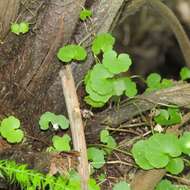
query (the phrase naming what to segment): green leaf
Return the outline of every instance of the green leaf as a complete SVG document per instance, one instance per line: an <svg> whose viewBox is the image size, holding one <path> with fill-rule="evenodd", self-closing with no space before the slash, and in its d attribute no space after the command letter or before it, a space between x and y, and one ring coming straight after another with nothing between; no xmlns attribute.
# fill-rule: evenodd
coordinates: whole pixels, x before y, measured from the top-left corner
<svg viewBox="0 0 190 190"><path fill-rule="evenodd" d="M103 130L101 130L100 135L100 141L103 143L107 143L108 141L108 139L110 135L109 136L109 131L105 129Z"/></svg>
<svg viewBox="0 0 190 190"><path fill-rule="evenodd" d="M103 64L109 71L110 72L114 74L119 74L119 73L128 71L129 68L132 63L132 62L128 54L120 54L117 58L117 53L115 51L111 50L106 52L105 52L103 56Z"/></svg>
<svg viewBox="0 0 190 190"><path fill-rule="evenodd" d="M174 108L168 108L168 110L165 110L161 109L159 113L160 114L157 114L154 118L155 122L161 125L170 125L177 124L181 122L181 114L179 110L180 109Z"/></svg>
<svg viewBox="0 0 190 190"><path fill-rule="evenodd" d="M133 145L132 149L132 153L136 163L142 168L146 170L154 169L153 168L153 167L149 162L145 156L145 151L147 147L147 145L146 141L142 140L141 140L137 142Z"/></svg>
<svg viewBox="0 0 190 190"><path fill-rule="evenodd" d="M86 96L84 99L85 102L95 108L99 108L104 106L106 104L103 102L97 102L92 99L91 98L90 96Z"/></svg>
<svg viewBox="0 0 190 190"><path fill-rule="evenodd" d="M92 147L87 149L88 159L92 161L91 163L94 168L98 169L102 167L105 163L104 154L105 154L104 151L97 148Z"/></svg>
<svg viewBox="0 0 190 190"><path fill-rule="evenodd" d="M169 161L169 157L167 155L157 151L154 149L150 149L149 147L145 153L145 157L152 166L156 168L161 168L165 167L168 163Z"/></svg>
<svg viewBox="0 0 190 190"><path fill-rule="evenodd" d="M56 124L59 125L61 129L68 129L69 127L69 120L63 115L58 115L53 119L55 120L51 121L54 126Z"/></svg>
<svg viewBox="0 0 190 190"><path fill-rule="evenodd" d="M13 143L18 143L22 141L24 137L24 133L23 132L20 128L20 121L16 118L14 116L10 116L2 120L0 127L0 132L3 138L4 137L8 142Z"/></svg>
<svg viewBox="0 0 190 190"><path fill-rule="evenodd" d="M92 178L88 180L88 190L100 190L100 187L99 186L94 179L93 180Z"/></svg>
<svg viewBox="0 0 190 190"><path fill-rule="evenodd" d="M159 74L155 73L151 73L147 78L146 82L149 88L158 88L160 84L161 78L161 76Z"/></svg>
<svg viewBox="0 0 190 190"><path fill-rule="evenodd" d="M69 144L71 140L70 136L66 134L67 135L65 135L62 137L55 135L55 137L54 135L52 139L53 145L56 150L61 152L62 151L70 151L71 149L70 144Z"/></svg>
<svg viewBox="0 0 190 190"><path fill-rule="evenodd" d="M155 134L152 136L147 140L148 152L151 150L168 155L172 157L176 157L181 155L181 150L180 146L179 141L176 135L167 133L165 134Z"/></svg>
<svg viewBox="0 0 190 190"><path fill-rule="evenodd" d="M182 80L190 79L190 69L187 67L183 67L180 72L180 76Z"/></svg>
<svg viewBox="0 0 190 190"><path fill-rule="evenodd" d="M130 78L126 77L120 77L122 78L118 78L114 80L113 81L113 92L114 90L113 94L118 96L122 95L125 90L125 95L129 97L134 97L137 93L136 83L131 80Z"/></svg>
<svg viewBox="0 0 190 190"><path fill-rule="evenodd" d="M125 81L126 88L125 93L125 95L131 98L132 97L133 97L137 94L137 90L136 83L134 82L130 79L126 77L125 77L124 81Z"/></svg>
<svg viewBox="0 0 190 190"><path fill-rule="evenodd" d="M86 85L86 89L85 87L87 93L88 93L91 99L97 102L101 102L105 103L109 100L112 95L112 94L101 95L99 94L95 91L93 89L91 86L91 84L90 79Z"/></svg>
<svg viewBox="0 0 190 190"><path fill-rule="evenodd" d="M19 26L20 33L24 34L28 32L29 30L29 23L25 22L21 22Z"/></svg>
<svg viewBox="0 0 190 190"><path fill-rule="evenodd" d="M92 11L91 10L83 9L80 13L80 18L83 22L84 21L90 17L92 16Z"/></svg>
<svg viewBox="0 0 190 190"><path fill-rule="evenodd" d="M105 53L105 52L110 50L112 49L115 42L115 38L113 37L108 33L104 33L97 35L95 39L93 40L92 45L92 49L93 53L97 55L98 54L102 51Z"/></svg>
<svg viewBox="0 0 190 190"><path fill-rule="evenodd" d="M156 186L155 190L174 190L172 183L168 180L161 180L157 186Z"/></svg>
<svg viewBox="0 0 190 190"><path fill-rule="evenodd" d="M67 63L73 60L81 61L86 59L87 54L85 49L82 47L78 45L70 44L72 45L67 45L59 49L58 53L57 54L58 59L62 61L63 62Z"/></svg>
<svg viewBox="0 0 190 190"><path fill-rule="evenodd" d="M184 163L182 158L175 158L171 159L166 167L166 170L172 174L176 175L182 172L184 168Z"/></svg>
<svg viewBox="0 0 190 190"><path fill-rule="evenodd" d="M11 32L17 35L21 34L20 33L20 27L18 23L12 23L11 26Z"/></svg>
<svg viewBox="0 0 190 190"><path fill-rule="evenodd" d="M118 182L118 183L114 185L113 190L131 190L130 186L127 182L123 181L122 181Z"/></svg>
<svg viewBox="0 0 190 190"><path fill-rule="evenodd" d="M180 138L179 140L181 149L183 150L181 151L185 154L188 154L189 156L190 152L190 132L184 132L184 133Z"/></svg>
<svg viewBox="0 0 190 190"><path fill-rule="evenodd" d="M160 89L164 89L170 87L174 86L173 85L173 81L169 79L163 79L160 85Z"/></svg>
<svg viewBox="0 0 190 190"><path fill-rule="evenodd" d="M45 130L47 130L49 127L50 122L56 130L56 128L57 124L61 129L65 129L69 128L69 122L67 118L63 115L55 115L54 113L48 112L44 112L46 113L42 114L39 121L40 129Z"/></svg>

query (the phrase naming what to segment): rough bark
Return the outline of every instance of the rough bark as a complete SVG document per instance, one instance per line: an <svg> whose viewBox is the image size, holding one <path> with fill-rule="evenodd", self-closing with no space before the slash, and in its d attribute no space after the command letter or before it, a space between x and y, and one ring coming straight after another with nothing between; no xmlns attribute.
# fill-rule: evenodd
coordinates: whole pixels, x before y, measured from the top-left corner
<svg viewBox="0 0 190 190"><path fill-rule="evenodd" d="M6 35L10 27L10 23L15 21L16 16L17 16L20 4L20 0L0 0L0 40L4 41L3 40L3 39Z"/></svg>

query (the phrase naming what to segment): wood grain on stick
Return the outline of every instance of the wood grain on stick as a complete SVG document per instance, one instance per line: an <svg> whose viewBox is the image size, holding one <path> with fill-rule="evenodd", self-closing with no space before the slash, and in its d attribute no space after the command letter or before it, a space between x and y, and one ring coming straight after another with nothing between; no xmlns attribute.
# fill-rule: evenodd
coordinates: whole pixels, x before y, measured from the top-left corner
<svg viewBox="0 0 190 190"><path fill-rule="evenodd" d="M75 150L80 152L79 163L78 171L81 177L82 185L82 189L84 190L88 190L87 183L89 176L89 171L87 155L86 144L85 140L84 129L81 114L77 95L74 81L70 65L66 65L60 72L61 82L62 82L63 92L65 99L68 115L69 117L73 143L74 147Z"/></svg>

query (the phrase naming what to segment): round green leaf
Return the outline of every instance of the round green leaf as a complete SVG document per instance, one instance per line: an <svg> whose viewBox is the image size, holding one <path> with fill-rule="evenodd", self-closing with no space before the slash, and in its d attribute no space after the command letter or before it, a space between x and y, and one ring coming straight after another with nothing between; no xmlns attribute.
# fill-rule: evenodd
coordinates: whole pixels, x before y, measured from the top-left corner
<svg viewBox="0 0 190 190"><path fill-rule="evenodd" d="M147 81L147 86L150 88L154 88L157 87L155 88L159 87L161 79L161 76L159 74L155 73L151 73L147 78L146 83Z"/></svg>
<svg viewBox="0 0 190 190"><path fill-rule="evenodd" d="M80 18L83 22L84 21L88 18L92 16L92 11L91 10L83 9L80 13Z"/></svg>
<svg viewBox="0 0 190 190"><path fill-rule="evenodd" d="M1 121L0 132L3 138L4 137L8 142L13 143L17 143L21 142L24 137L24 133L23 132L20 128L20 121L16 118L14 116L10 116L7 118L3 119L2 123Z"/></svg>
<svg viewBox="0 0 190 190"><path fill-rule="evenodd" d="M109 135L109 131L105 129L101 131L100 134L100 141L103 143L107 143Z"/></svg>
<svg viewBox="0 0 190 190"><path fill-rule="evenodd" d="M57 115L56 117L55 115L53 122L52 120L52 124L58 124L59 125L61 129L68 129L69 127L69 120L63 115Z"/></svg>
<svg viewBox="0 0 190 190"><path fill-rule="evenodd" d="M110 79L106 79L111 77L114 75L112 74L101 64L96 64L93 68L92 72L91 70L90 79L89 79L91 82L91 86L93 90L99 94L103 95L110 94L112 93L113 89L112 80Z"/></svg>
<svg viewBox="0 0 190 190"><path fill-rule="evenodd" d="M108 97L112 95L113 91L113 84L111 79L102 79L100 78L95 81L92 81L91 79L91 85L92 89L98 93L98 94L103 95L108 95Z"/></svg>
<svg viewBox="0 0 190 190"><path fill-rule="evenodd" d="M100 187L99 186L94 179L89 179L88 182L88 190L100 190Z"/></svg>
<svg viewBox="0 0 190 190"><path fill-rule="evenodd" d="M92 45L92 50L94 54L98 54L102 51L104 52L108 51L112 49L115 42L115 39L108 33L103 33L98 35L97 35L95 39L93 40Z"/></svg>
<svg viewBox="0 0 190 190"><path fill-rule="evenodd" d="M82 47L78 45L74 45L72 43L71 45L67 45L59 49L59 50L57 54L58 59L62 61L62 62L66 62L67 63L71 61L72 60L74 60L81 61L85 59L87 55L86 50Z"/></svg>
<svg viewBox="0 0 190 190"><path fill-rule="evenodd" d="M103 64L96 64L91 71L90 76L90 80L94 82L98 81L100 79L105 79L110 78L114 76L113 74L109 72Z"/></svg>
<svg viewBox="0 0 190 190"><path fill-rule="evenodd" d="M7 137L6 140L10 143L20 143L24 137L24 134L22 130L18 129L16 130L9 130L11 131L8 130L9 133L7 133Z"/></svg>
<svg viewBox="0 0 190 190"><path fill-rule="evenodd" d="M174 158L172 159L171 159L166 167L166 170L172 174L176 175L182 172L184 168L184 163L182 159L183 158Z"/></svg>
<svg viewBox="0 0 190 190"><path fill-rule="evenodd" d="M86 96L84 99L85 102L95 108L99 108L104 106L106 104L103 102L97 102L90 98L90 96Z"/></svg>
<svg viewBox="0 0 190 190"><path fill-rule="evenodd" d="M1 124L1 128L6 128L9 129L7 128L16 129L20 128L20 121L16 118L13 116L9 116L9 117L2 120Z"/></svg>
<svg viewBox="0 0 190 190"><path fill-rule="evenodd" d="M181 149L183 150L181 151L185 154L188 154L189 156L190 152L190 132L185 132L180 138L179 140Z"/></svg>
<svg viewBox="0 0 190 190"><path fill-rule="evenodd" d="M69 144L71 140L70 136L66 134L67 135L62 136L64 137L56 136L57 135L53 136L52 140L53 144L53 145L56 150L61 152L62 151L70 151L71 149L70 144Z"/></svg>
<svg viewBox="0 0 190 190"><path fill-rule="evenodd" d="M47 130L49 127L50 122L53 121L54 121L54 120L56 116L54 113L49 112L45 112L45 113L41 115L39 122L40 128L42 130Z"/></svg>
<svg viewBox="0 0 190 190"><path fill-rule="evenodd" d="M156 168L161 168L165 167L168 163L169 161L169 157L167 155L157 151L154 149L147 149L145 153L145 157L152 166Z"/></svg>
<svg viewBox="0 0 190 190"><path fill-rule="evenodd" d="M183 67L180 72L180 76L182 80L190 79L190 69L187 67Z"/></svg>
<svg viewBox="0 0 190 190"><path fill-rule="evenodd" d="M181 155L181 151L179 142L177 136L173 134L165 133L167 134L155 134L147 140L148 150L152 150L157 152L169 155L172 157L176 157Z"/></svg>
<svg viewBox="0 0 190 190"><path fill-rule="evenodd" d="M146 170L153 169L153 167L146 158L145 156L145 152L147 145L146 141L142 140L141 140L137 142L133 145L132 152L133 156L135 160L135 161L141 168Z"/></svg>
<svg viewBox="0 0 190 190"><path fill-rule="evenodd" d="M88 93L91 99L97 102L101 102L105 103L109 100L112 95L112 94L101 95L97 93L97 92L92 89L90 79L86 85L86 89L85 87L87 93Z"/></svg>
<svg viewBox="0 0 190 190"><path fill-rule="evenodd" d="M129 68L132 63L132 62L128 54L120 54L117 58L117 53L115 51L111 50L106 52L105 52L103 56L103 64L110 72L114 74L118 74L122 72L126 72Z"/></svg>
<svg viewBox="0 0 190 190"><path fill-rule="evenodd" d="M29 30L29 23L25 22L21 22L19 26L20 33L24 34L28 32Z"/></svg>
<svg viewBox="0 0 190 190"><path fill-rule="evenodd" d="M156 186L155 190L174 190L172 183L168 180L161 180L157 186Z"/></svg>
<svg viewBox="0 0 190 190"><path fill-rule="evenodd" d="M11 32L17 35L21 34L20 33L20 27L18 23L15 23L11 24Z"/></svg>
<svg viewBox="0 0 190 190"><path fill-rule="evenodd" d="M125 81L126 88L125 93L125 95L131 98L132 97L133 97L137 94L137 90L136 83L134 82L130 79L126 77L125 77L124 81Z"/></svg>
<svg viewBox="0 0 190 190"><path fill-rule="evenodd" d="M120 181L120 182L114 185L113 190L131 190L130 186L127 182L123 181Z"/></svg>
<svg viewBox="0 0 190 190"><path fill-rule="evenodd" d="M105 163L104 154L105 154L104 151L97 148L92 147L87 149L88 159L92 161L91 163L94 168L98 169L102 167Z"/></svg>

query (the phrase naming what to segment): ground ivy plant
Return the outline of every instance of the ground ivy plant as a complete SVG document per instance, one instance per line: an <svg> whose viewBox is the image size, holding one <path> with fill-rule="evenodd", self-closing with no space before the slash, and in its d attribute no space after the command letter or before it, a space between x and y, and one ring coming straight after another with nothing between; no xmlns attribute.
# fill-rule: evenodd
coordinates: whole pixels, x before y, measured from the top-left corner
<svg viewBox="0 0 190 190"><path fill-rule="evenodd" d="M0 124L0 135L4 138L10 143L19 143L23 140L24 136L24 132L23 131L20 127L20 120L13 116L9 116L9 117L3 119Z"/></svg>
<svg viewBox="0 0 190 190"><path fill-rule="evenodd" d="M80 13L80 16L79 16L82 21L85 21L92 16L92 11L87 9L83 8Z"/></svg>
<svg viewBox="0 0 190 190"><path fill-rule="evenodd" d="M172 174L176 175L182 172L184 168L184 162L182 156L181 158L182 153L185 154L189 155L190 153L190 149L189 145L190 141L190 132L186 132L178 138L176 135L167 133L165 134L155 134L153 135L149 138L145 140L141 140L137 142L133 145L132 152L134 158L137 164L142 168L146 170L149 170L155 168L164 168L169 172Z"/></svg>
<svg viewBox="0 0 190 190"><path fill-rule="evenodd" d="M158 109L157 108L156 113L154 117L154 120L156 123L161 125L162 126L167 126L171 125L178 124L181 122L182 118L181 112L180 112L179 108L172 108L170 107L166 109Z"/></svg>
<svg viewBox="0 0 190 190"><path fill-rule="evenodd" d="M103 167L106 162L106 158L105 157L111 153L114 148L116 148L117 144L114 138L110 135L108 130L105 129L100 132L100 142L103 143L104 146L102 148L92 147L88 148L87 151L88 158L92 167L96 169L101 169L99 168Z"/></svg>
<svg viewBox="0 0 190 190"><path fill-rule="evenodd" d="M190 189L186 186L178 185L173 185L171 182L171 181L164 179L165 180L161 180L156 187L155 190L187 190Z"/></svg>
<svg viewBox="0 0 190 190"><path fill-rule="evenodd" d="M20 23L12 23L11 26L11 32L17 35L24 34L28 32L29 30L29 23L24 21Z"/></svg>

